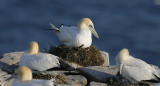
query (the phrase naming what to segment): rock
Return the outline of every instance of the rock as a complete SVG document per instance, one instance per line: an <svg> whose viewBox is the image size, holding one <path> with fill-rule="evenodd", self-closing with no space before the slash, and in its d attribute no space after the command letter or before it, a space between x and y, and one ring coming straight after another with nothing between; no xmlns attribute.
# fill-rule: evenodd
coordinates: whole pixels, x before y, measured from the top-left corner
<svg viewBox="0 0 160 86"><path fill-rule="evenodd" d="M78 68L79 68L83 67L75 63L69 62L59 58L60 65L66 69L69 70L74 70Z"/></svg>
<svg viewBox="0 0 160 86"><path fill-rule="evenodd" d="M14 79L7 81L5 80L7 79L12 75L5 73L7 72L5 72L1 70L0 71L0 86L11 86L12 80Z"/></svg>
<svg viewBox="0 0 160 86"><path fill-rule="evenodd" d="M91 81L89 85L90 86L107 86L107 83L103 83Z"/></svg>
<svg viewBox="0 0 160 86"><path fill-rule="evenodd" d="M61 71L55 70L57 71L43 71L41 72L33 71L33 73L40 73L46 75L53 75L51 76L55 77L59 75L61 75L63 79L63 82L65 82L65 84L56 84L59 86L67 86L65 85L72 86L85 86L87 83L87 79L83 76L79 75L79 72L77 71L69 71L71 72L67 71Z"/></svg>
<svg viewBox="0 0 160 86"><path fill-rule="evenodd" d="M18 66L18 64L16 64L20 61L19 60L21 57L23 53L24 52L10 52L12 53L7 53L1 56L3 57L0 59L0 69L8 73L13 73Z"/></svg>
<svg viewBox="0 0 160 86"><path fill-rule="evenodd" d="M37 73L43 74L47 74L55 76L55 75L59 75L63 74L68 75L73 75L74 74L75 75L80 73L77 71L69 71L63 70L59 70L53 71L55 70L49 71L33 71L32 69L32 73L38 74Z"/></svg>
<svg viewBox="0 0 160 86"><path fill-rule="evenodd" d="M77 70L79 70L81 74L85 76L87 79L87 80L99 82L107 82L110 78L115 77L116 73L117 75L118 69L117 70L116 66L103 67L101 66L91 66L89 67L80 68Z"/></svg>
<svg viewBox="0 0 160 86"><path fill-rule="evenodd" d="M18 66L18 65L15 64L11 65L6 64L8 63L0 62L0 68L1 70L6 72L10 74L13 73Z"/></svg>
<svg viewBox="0 0 160 86"><path fill-rule="evenodd" d="M67 75L69 76L65 76L68 81L69 81L69 85L74 86L85 86L87 83L87 79L84 77L80 75Z"/></svg>
<svg viewBox="0 0 160 86"><path fill-rule="evenodd" d="M104 59L104 64L101 66L109 66L109 54L108 53L104 51L100 51L101 54L103 59Z"/></svg>
<svg viewBox="0 0 160 86"><path fill-rule="evenodd" d="M3 62L9 64L7 65L12 65L17 63L17 61L18 63L20 59L23 53L24 52L10 52L12 53L7 53L1 56L3 57L0 59L0 62Z"/></svg>
<svg viewBox="0 0 160 86"><path fill-rule="evenodd" d="M152 86L160 86L160 83L157 83Z"/></svg>
<svg viewBox="0 0 160 86"><path fill-rule="evenodd" d="M12 80L5 81L4 83L5 84L1 86L11 86L14 79L10 79Z"/></svg>
<svg viewBox="0 0 160 86"><path fill-rule="evenodd" d="M0 69L0 76L4 75L8 74Z"/></svg>

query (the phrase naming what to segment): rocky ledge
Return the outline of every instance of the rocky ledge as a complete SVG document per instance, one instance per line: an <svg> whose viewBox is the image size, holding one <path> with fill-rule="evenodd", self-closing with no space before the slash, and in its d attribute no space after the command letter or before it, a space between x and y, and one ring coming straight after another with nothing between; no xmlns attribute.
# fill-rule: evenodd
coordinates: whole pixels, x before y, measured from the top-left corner
<svg viewBox="0 0 160 86"><path fill-rule="evenodd" d="M122 80L119 76L116 76L118 72L118 68L117 70L116 66L109 66L109 56L107 52L101 51L102 56L104 59L104 64L100 66L78 67L78 65L74 63L64 62L66 61L60 60L60 61L61 66L63 66L63 68L47 70L47 71L40 72L32 71L33 73L33 78L35 79L39 79L39 78L43 79L47 79L51 77L49 76L56 78L56 85L61 86L149 86L149 84L144 84L140 83L136 84L132 84L125 82L121 82L126 80ZM11 76L13 73L18 67L18 63L23 53L24 52L10 52L12 53L7 53L2 56L0 60L0 86L11 86L13 79L7 81L7 78ZM69 67L73 70L68 69Z"/></svg>

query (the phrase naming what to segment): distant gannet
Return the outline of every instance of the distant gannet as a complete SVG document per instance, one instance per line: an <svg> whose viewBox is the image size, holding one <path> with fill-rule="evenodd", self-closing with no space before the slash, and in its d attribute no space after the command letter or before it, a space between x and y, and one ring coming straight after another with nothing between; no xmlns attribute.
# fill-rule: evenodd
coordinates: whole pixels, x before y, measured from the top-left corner
<svg viewBox="0 0 160 86"><path fill-rule="evenodd" d="M69 26L64 26L62 25L59 29L54 26L54 25L50 23L50 24L52 27L52 28L56 33L59 39L64 45L68 46L72 46L77 47L82 46L84 48L90 47L92 42L92 32L98 39L99 37L97 33L94 28L94 26L92 22L89 18L83 18L78 22L77 27L75 26L67 27Z"/></svg>
<svg viewBox="0 0 160 86"><path fill-rule="evenodd" d="M122 49L118 54L116 57L116 64L119 70L121 75L128 80L133 83L134 83L138 81L146 81L151 80L160 81L158 80L159 78L157 77L160 77L160 69L157 67L153 65L148 64L142 60L135 58L129 55L129 53L127 49Z"/></svg>
<svg viewBox="0 0 160 86"><path fill-rule="evenodd" d="M12 83L12 86L53 86L54 83L53 82L54 79L48 80L32 79L32 72L28 67L24 66L21 67L15 71L15 74L14 74L8 79L15 78Z"/></svg>
<svg viewBox="0 0 160 86"><path fill-rule="evenodd" d="M29 50L25 52L24 53L20 59L19 64L21 66L26 66L33 70L42 71L53 68L54 67L59 67L59 62L58 57L50 54L37 52L39 51L39 47L37 42L31 42L29 45Z"/></svg>

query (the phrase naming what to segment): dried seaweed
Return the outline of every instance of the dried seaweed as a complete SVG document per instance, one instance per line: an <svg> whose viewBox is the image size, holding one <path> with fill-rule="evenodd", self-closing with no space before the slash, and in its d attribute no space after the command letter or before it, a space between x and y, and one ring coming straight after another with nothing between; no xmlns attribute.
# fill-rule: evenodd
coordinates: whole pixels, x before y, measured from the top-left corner
<svg viewBox="0 0 160 86"><path fill-rule="evenodd" d="M63 45L56 47L52 46L49 51L49 53L53 54L63 59L64 60L71 62L76 63L80 65L85 67L88 66L99 66L103 64L104 63L104 59L102 58L101 54L98 49L94 46L93 46L86 48L82 48L82 46L80 47L67 47Z"/></svg>
<svg viewBox="0 0 160 86"><path fill-rule="evenodd" d="M60 75L52 76L54 75L45 74L37 73L35 74L34 72L33 77L35 79L40 79L49 80L53 78L55 79L54 83L57 84L67 84L67 81L64 76Z"/></svg>
<svg viewBox="0 0 160 86"><path fill-rule="evenodd" d="M107 84L110 86L151 86L149 84L143 83L136 83L122 82L123 81L116 79L118 78L112 77L108 80L107 79Z"/></svg>

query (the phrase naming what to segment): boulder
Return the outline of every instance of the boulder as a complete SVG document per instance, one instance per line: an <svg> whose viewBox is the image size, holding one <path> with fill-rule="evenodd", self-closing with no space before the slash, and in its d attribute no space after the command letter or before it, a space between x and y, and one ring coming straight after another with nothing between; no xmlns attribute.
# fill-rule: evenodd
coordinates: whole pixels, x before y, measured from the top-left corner
<svg viewBox="0 0 160 86"><path fill-rule="evenodd" d="M107 83L104 83L91 81L89 85L90 86L108 86Z"/></svg>
<svg viewBox="0 0 160 86"><path fill-rule="evenodd" d="M41 72L33 71L34 74L41 74L49 76L47 75L51 76L50 75L55 78L57 82L54 82L59 86L64 86L68 85L69 86L85 86L87 83L87 79L83 76L79 75L79 72L77 71L67 71L61 70L58 70L54 71L43 71ZM57 80L56 78L57 76L61 77L60 80Z"/></svg>
<svg viewBox="0 0 160 86"><path fill-rule="evenodd" d="M87 83L87 79L84 77L80 75L67 75L69 76L65 76L68 81L69 85L74 86L85 86Z"/></svg>
<svg viewBox="0 0 160 86"><path fill-rule="evenodd" d="M81 74L87 78L87 80L91 81L102 82L107 82L109 80L111 80L109 79L115 77L116 73L117 75L118 69L117 70L116 66L103 67L101 66L92 66L88 67L80 68L78 69Z"/></svg>
<svg viewBox="0 0 160 86"><path fill-rule="evenodd" d="M12 80L6 81L6 79L7 79L12 75L8 74L6 73L8 72L5 72L0 69L0 86L11 86Z"/></svg>
<svg viewBox="0 0 160 86"><path fill-rule="evenodd" d="M101 54L103 59L104 59L104 64L101 66L109 66L109 53L108 53L104 51L100 51Z"/></svg>
<svg viewBox="0 0 160 86"><path fill-rule="evenodd" d="M10 52L12 53L7 53L1 56L3 57L0 59L0 69L6 72L11 74L12 73L13 73L18 66L18 63L23 53L24 52Z"/></svg>
<svg viewBox="0 0 160 86"><path fill-rule="evenodd" d="M18 63L23 53L24 52L10 52L12 53L7 53L1 56L3 57L0 59L0 62L3 62L9 64L7 65L12 65Z"/></svg>

